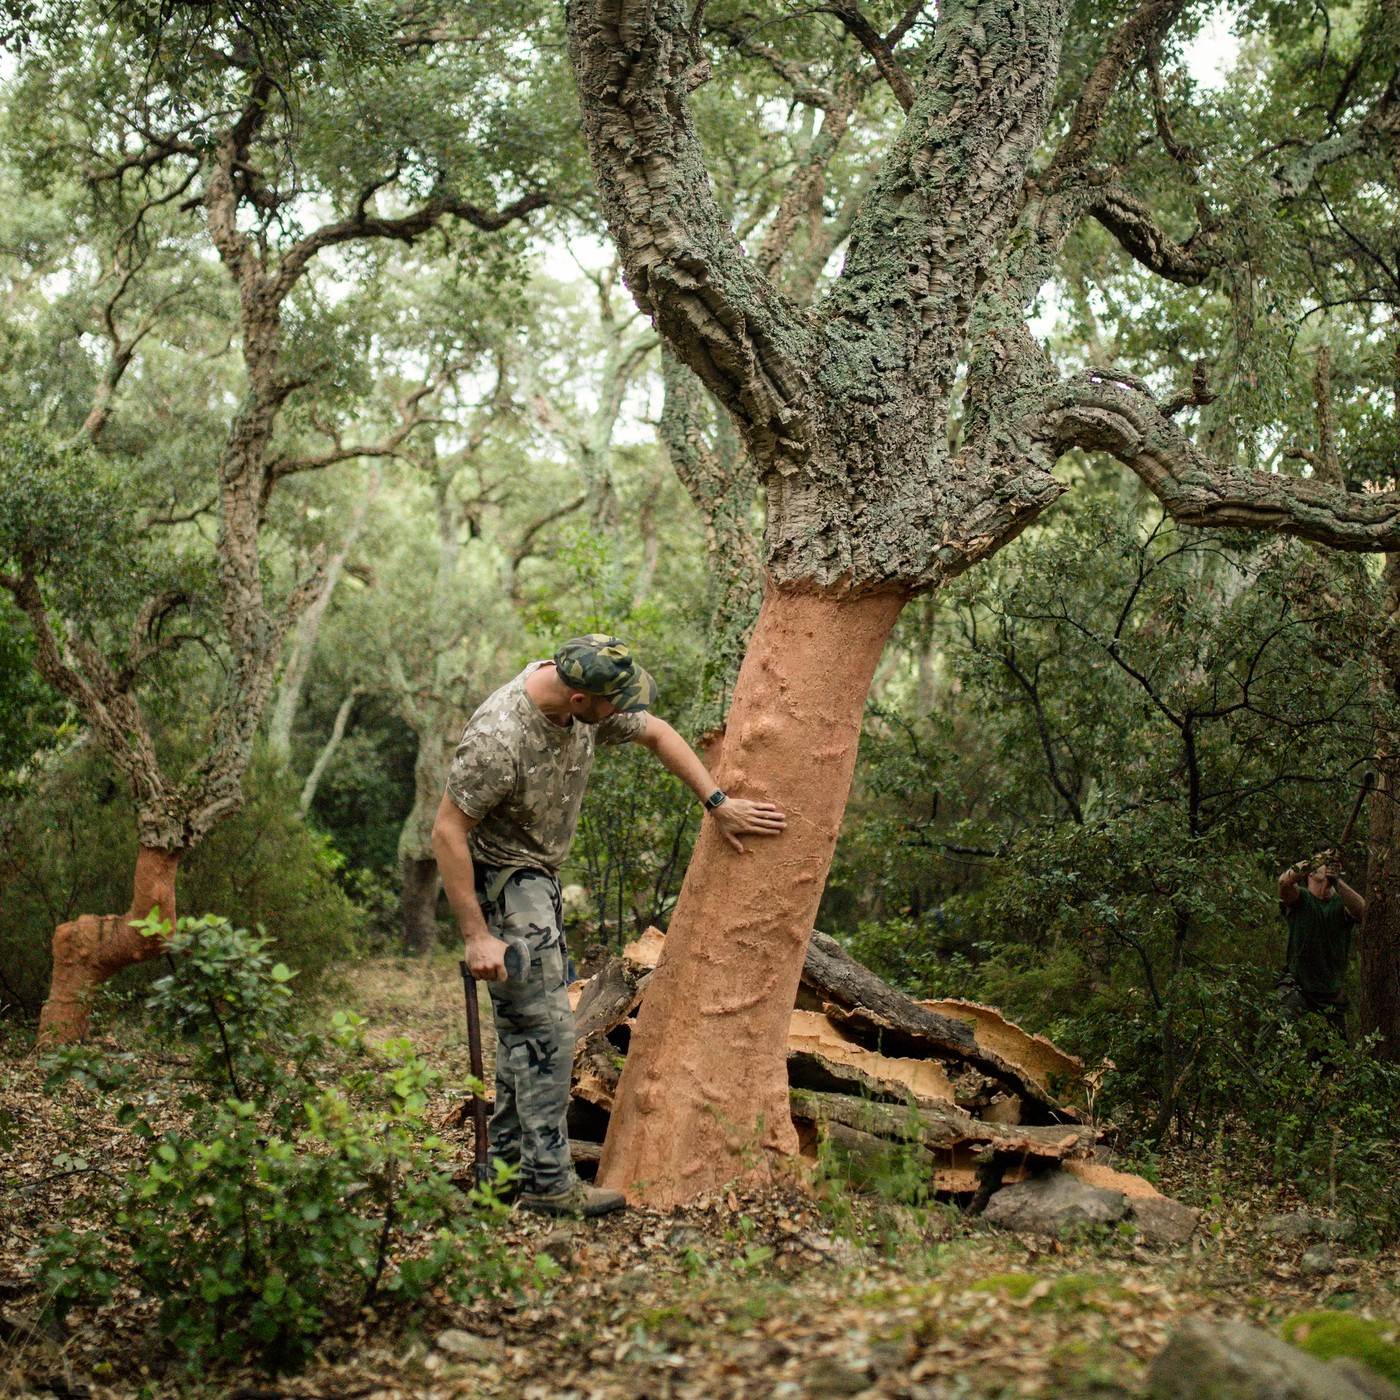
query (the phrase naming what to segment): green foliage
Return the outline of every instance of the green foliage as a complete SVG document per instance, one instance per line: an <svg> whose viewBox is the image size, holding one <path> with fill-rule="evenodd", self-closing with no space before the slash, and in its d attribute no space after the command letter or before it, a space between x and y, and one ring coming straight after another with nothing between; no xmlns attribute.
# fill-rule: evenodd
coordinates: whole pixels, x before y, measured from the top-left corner
<svg viewBox="0 0 1400 1400"><path fill-rule="evenodd" d="M0 930L0 997L31 1015L36 1014L48 987L53 927L85 913L114 913L129 908L137 847L128 804L107 763L88 744L79 743L36 762L26 788L0 808L6 855L0 871L7 916ZM334 846L299 817L291 784L275 766L260 758L251 767L245 804L181 862L176 888L181 908L195 913L224 908L242 925L277 927L281 956L301 968L301 981L315 987L333 963L353 950L364 919L339 882L341 860ZM109 999L138 994L153 974L149 965L118 975L102 994Z"/></svg>
<svg viewBox="0 0 1400 1400"><path fill-rule="evenodd" d="M59 589L66 597L110 603L125 594L134 546L134 533L119 474L89 449L58 444L23 427L11 425L0 431L0 573L43 580Z"/></svg>
<svg viewBox="0 0 1400 1400"><path fill-rule="evenodd" d="M936 910L927 920L919 921L907 917L861 921L854 932L845 937L844 944L851 955L892 985L917 997L929 997L941 994L947 981L957 981L958 969L966 969L966 960L959 958L951 965L944 940L950 926L942 910Z"/></svg>
<svg viewBox="0 0 1400 1400"><path fill-rule="evenodd" d="M1285 1340L1323 1361L1344 1357L1361 1362L1393 1383L1400 1384L1400 1345L1396 1344L1397 1328L1393 1325L1332 1311L1313 1311L1287 1319L1282 1329Z"/></svg>
<svg viewBox="0 0 1400 1400"><path fill-rule="evenodd" d="M130 1284L161 1303L153 1324L194 1369L251 1358L272 1371L299 1366L322 1331L360 1306L408 1306L442 1286L459 1301L526 1281L527 1271L494 1242L494 1219L504 1212L493 1187L471 1192L474 1214L444 1176L444 1146L427 1125L428 1106L445 1089L440 1077L403 1039L371 1046L360 1017L337 1011L326 1031L297 1030L292 1020L291 969L271 959L270 941L208 915L170 928L150 919L142 932L167 935L174 971L153 984L148 1002L154 1034L184 1050L188 1061L179 1080L162 1079L139 1050L115 1061L88 1047L67 1047L51 1063L51 1085L75 1080L105 1104L140 1142L140 1158L120 1182L98 1189L86 1204L101 1220L96 1227L62 1224L38 1251L37 1277L58 1317L76 1304L106 1304Z"/></svg>
<svg viewBox="0 0 1400 1400"><path fill-rule="evenodd" d="M582 811L572 864L580 869L595 904L599 936L623 944L653 924L664 925L675 902L699 825L699 813L692 795L658 764L652 755L630 744L612 754L606 752L596 765Z"/></svg>
<svg viewBox="0 0 1400 1400"><path fill-rule="evenodd" d="M17 770L64 736L69 721L61 699L39 678L32 665L33 643L16 610L0 605L0 802L16 798L27 780Z"/></svg>

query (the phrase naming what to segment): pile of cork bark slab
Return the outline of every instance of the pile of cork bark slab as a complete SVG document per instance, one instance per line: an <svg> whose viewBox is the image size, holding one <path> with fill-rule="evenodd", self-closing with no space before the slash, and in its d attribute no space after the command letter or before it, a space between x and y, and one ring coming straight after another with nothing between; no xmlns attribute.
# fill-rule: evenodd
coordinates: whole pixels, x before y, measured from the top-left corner
<svg viewBox="0 0 1400 1400"><path fill-rule="evenodd" d="M1130 1219L1141 1237L1158 1242L1183 1243L1195 1227L1195 1212L1164 1197L1145 1179L1112 1170L1074 1099L1084 1091L1084 1064L1043 1037L1028 1033L992 1008L965 1001L917 1001L888 986L827 936L813 933L790 1026L788 1060L792 1116L804 1154L814 1158L824 1142L856 1168L888 1159L892 1144L900 1143L907 1158L926 1167L931 1189L1008 1228L1052 1235L1075 1223L1113 1224ZM664 947L665 935L653 928L569 991L578 1023L570 1129L576 1162L584 1175L598 1158L636 1015Z"/></svg>

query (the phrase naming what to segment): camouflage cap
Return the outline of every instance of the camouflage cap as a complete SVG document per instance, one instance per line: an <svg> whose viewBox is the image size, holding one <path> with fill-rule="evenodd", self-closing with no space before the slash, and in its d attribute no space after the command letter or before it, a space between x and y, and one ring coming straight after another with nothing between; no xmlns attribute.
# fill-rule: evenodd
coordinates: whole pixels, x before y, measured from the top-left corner
<svg viewBox="0 0 1400 1400"><path fill-rule="evenodd" d="M565 642L555 654L554 662L561 678L569 685L589 694L608 701L621 713L647 710L656 700L657 688L652 677L635 662L626 644L619 639L605 634L587 634Z"/></svg>

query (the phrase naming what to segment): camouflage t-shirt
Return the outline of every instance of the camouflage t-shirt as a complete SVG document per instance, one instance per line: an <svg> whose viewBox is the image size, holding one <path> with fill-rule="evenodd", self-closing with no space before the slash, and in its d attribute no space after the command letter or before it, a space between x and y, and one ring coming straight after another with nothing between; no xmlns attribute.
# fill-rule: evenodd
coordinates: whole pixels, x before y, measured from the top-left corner
<svg viewBox="0 0 1400 1400"><path fill-rule="evenodd" d="M646 712L617 714L594 726L575 721L564 727L543 716L525 689L525 678L545 662L535 662L485 700L471 717L456 749L447 782L448 796L466 815L481 819L468 836L474 860L491 867L526 866L555 873L566 859L573 838L596 744L621 744L636 738L645 729Z"/></svg>

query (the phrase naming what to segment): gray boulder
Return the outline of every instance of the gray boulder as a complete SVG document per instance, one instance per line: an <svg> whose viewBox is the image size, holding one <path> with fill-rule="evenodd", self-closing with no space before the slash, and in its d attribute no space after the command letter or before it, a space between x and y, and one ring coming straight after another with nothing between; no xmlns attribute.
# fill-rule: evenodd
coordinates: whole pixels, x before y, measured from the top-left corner
<svg viewBox="0 0 1400 1400"><path fill-rule="evenodd" d="M1063 1171L1052 1169L1044 1174L1001 1189L992 1195L983 1216L992 1224L1014 1232L1057 1236L1078 1224L1113 1225L1124 1218L1129 1204L1123 1193L1091 1186Z"/></svg>
<svg viewBox="0 0 1400 1400"><path fill-rule="evenodd" d="M1313 1221L1316 1229L1323 1239L1332 1242L1346 1242L1355 1236L1357 1229L1356 1221L1350 1217L1320 1218Z"/></svg>
<svg viewBox="0 0 1400 1400"><path fill-rule="evenodd" d="M1155 1359L1149 1373L1148 1395L1153 1400L1369 1400L1390 1400L1397 1393L1380 1377L1366 1371L1368 1389L1363 1389L1350 1378L1352 1364L1323 1363L1259 1328L1238 1322L1214 1324L1191 1319L1182 1323ZM1377 1383L1386 1389L1368 1388Z"/></svg>
<svg viewBox="0 0 1400 1400"><path fill-rule="evenodd" d="M1301 1273L1317 1276L1325 1275L1333 1271L1336 1265L1336 1258L1330 1246L1326 1244L1316 1244L1307 1249L1302 1255L1298 1266Z"/></svg>
<svg viewBox="0 0 1400 1400"><path fill-rule="evenodd" d="M1131 1217L1137 1228L1139 1238L1144 1244L1178 1245L1187 1243L1195 1233L1199 1220L1200 1211L1166 1197L1133 1198L1129 1202Z"/></svg>
<svg viewBox="0 0 1400 1400"><path fill-rule="evenodd" d="M1348 1357L1332 1359L1328 1364L1328 1369L1341 1376L1370 1400L1400 1400L1400 1391L1386 1378L1357 1360Z"/></svg>

